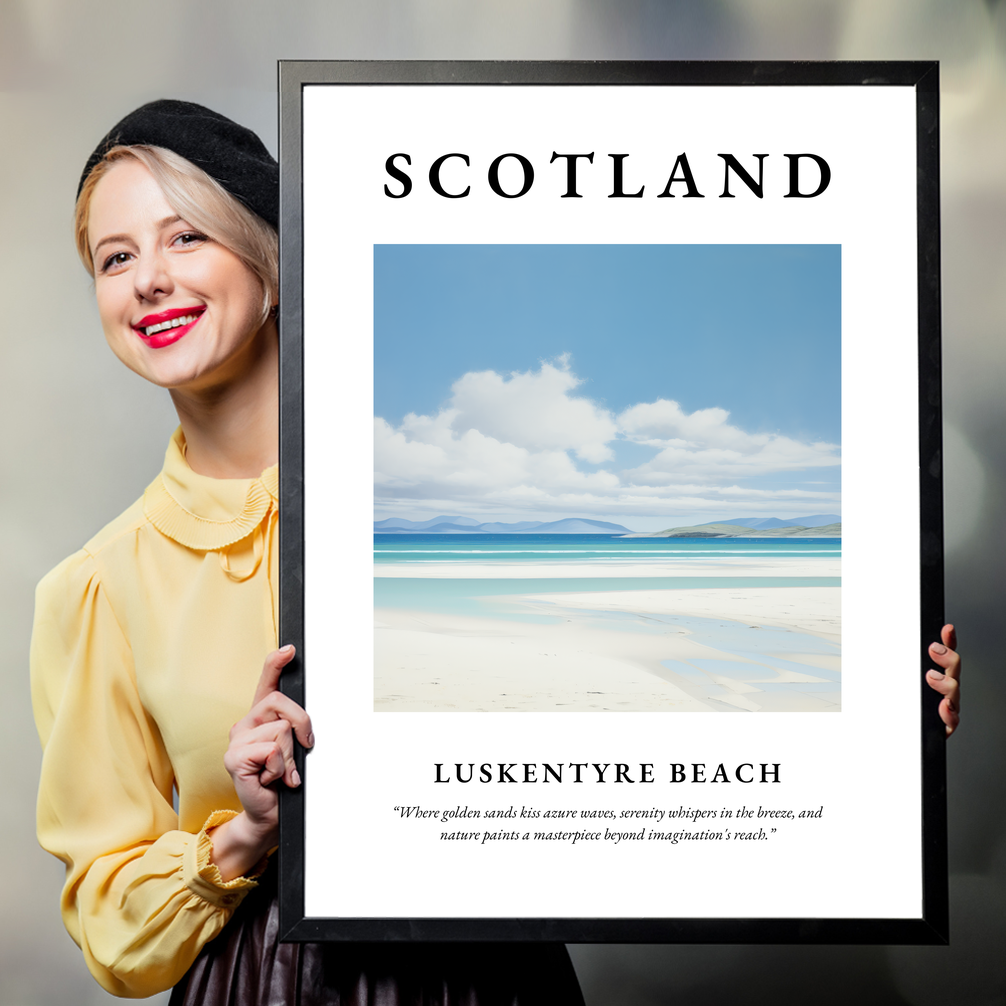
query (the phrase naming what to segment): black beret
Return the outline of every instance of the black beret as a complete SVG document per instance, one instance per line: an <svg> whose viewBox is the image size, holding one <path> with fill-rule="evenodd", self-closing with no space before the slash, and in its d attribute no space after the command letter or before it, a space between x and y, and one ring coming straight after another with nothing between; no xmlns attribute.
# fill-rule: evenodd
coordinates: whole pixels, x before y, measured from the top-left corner
<svg viewBox="0 0 1006 1006"><path fill-rule="evenodd" d="M89 158L81 177L77 192L78 196L89 173L113 146L147 145L167 148L198 166L247 207L274 227L278 227L279 211L279 166L255 133L228 118L198 104L174 99L161 99L144 105L127 115L109 131Z"/></svg>

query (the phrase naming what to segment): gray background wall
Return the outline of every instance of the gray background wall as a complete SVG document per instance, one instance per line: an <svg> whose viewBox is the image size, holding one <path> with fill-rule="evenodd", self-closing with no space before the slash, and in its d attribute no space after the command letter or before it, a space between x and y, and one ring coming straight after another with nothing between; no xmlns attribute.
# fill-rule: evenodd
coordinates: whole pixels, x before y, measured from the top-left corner
<svg viewBox="0 0 1006 1006"><path fill-rule="evenodd" d="M0 1006L98 1003L109 999L90 979L57 914L61 868L36 847L32 818L39 753L30 713L26 663L34 584L41 575L137 496L158 468L174 418L166 396L125 371L104 345L88 281L72 249L70 221L77 174L96 140L125 112L148 99L170 96L199 100L253 127L275 148L275 61L279 58L468 58L941 59L943 98L943 234L949 617L958 623L967 657L964 726L949 748L953 945L949 948L574 947L573 954L589 1004L738 1004L801 1001L991 1006L1006 1001L1006 796L1003 730L1006 687L999 652L1006 525L999 517L1006 493L1003 399L1006 305L1006 4L991 0L454 0L161 0L4 0L0 5L0 290L0 420L0 681L8 710L0 736L3 826L0 830ZM870 654L849 653L846 666L869 665Z"/></svg>

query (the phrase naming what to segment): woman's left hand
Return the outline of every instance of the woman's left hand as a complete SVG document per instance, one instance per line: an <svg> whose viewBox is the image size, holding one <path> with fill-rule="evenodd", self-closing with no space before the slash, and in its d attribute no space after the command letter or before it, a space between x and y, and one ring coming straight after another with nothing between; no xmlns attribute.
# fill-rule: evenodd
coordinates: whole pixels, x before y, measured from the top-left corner
<svg viewBox="0 0 1006 1006"><path fill-rule="evenodd" d="M946 727L946 735L949 737L959 725L961 657L957 652L957 642L955 628L949 624L944 626L941 632L941 643L931 643L929 650L930 657L942 670L930 669L926 676L928 685L943 696L939 706L939 714Z"/></svg>

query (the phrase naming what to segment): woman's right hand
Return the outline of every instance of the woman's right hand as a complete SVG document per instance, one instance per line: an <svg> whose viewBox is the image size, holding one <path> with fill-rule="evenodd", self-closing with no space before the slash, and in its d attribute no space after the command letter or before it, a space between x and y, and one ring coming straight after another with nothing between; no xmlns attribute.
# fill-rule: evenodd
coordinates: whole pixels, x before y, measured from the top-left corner
<svg viewBox="0 0 1006 1006"><path fill-rule="evenodd" d="M211 857L226 882L251 870L278 841L278 793L275 784L281 779L288 787L297 788L301 781L294 762L293 735L304 747L311 748L314 742L310 717L302 707L278 690L279 679L283 669L296 654L293 645L269 653L249 713L232 727L224 762L243 808L242 813L209 832L213 848Z"/></svg>

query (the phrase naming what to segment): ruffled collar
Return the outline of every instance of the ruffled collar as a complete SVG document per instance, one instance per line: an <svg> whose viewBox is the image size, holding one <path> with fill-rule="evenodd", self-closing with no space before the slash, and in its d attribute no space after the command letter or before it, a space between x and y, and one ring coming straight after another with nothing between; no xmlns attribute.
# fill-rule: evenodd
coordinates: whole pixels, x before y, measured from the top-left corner
<svg viewBox="0 0 1006 1006"><path fill-rule="evenodd" d="M215 479L195 473L186 462L184 437L179 426L169 442L162 471L146 490L143 499L145 517L161 532L186 547L200 551L213 551L223 549L245 538L257 528L271 508L275 509L278 502L278 465L267 468L258 479Z"/></svg>

